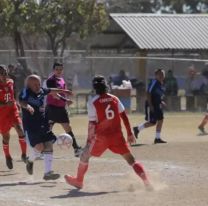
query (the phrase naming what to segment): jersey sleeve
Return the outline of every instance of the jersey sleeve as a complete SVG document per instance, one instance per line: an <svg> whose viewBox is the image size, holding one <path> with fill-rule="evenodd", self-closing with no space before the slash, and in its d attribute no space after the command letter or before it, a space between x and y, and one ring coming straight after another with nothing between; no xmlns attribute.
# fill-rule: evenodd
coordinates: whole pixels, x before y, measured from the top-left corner
<svg viewBox="0 0 208 206"><path fill-rule="evenodd" d="M44 95L48 95L51 91L51 89L49 88L42 88L43 92Z"/></svg>
<svg viewBox="0 0 208 206"><path fill-rule="evenodd" d="M95 107L91 101L88 101L87 105L88 117L89 121L97 121L97 113Z"/></svg>
<svg viewBox="0 0 208 206"><path fill-rule="evenodd" d="M48 79L46 82L47 88L56 88L56 83L54 79Z"/></svg>
<svg viewBox="0 0 208 206"><path fill-rule="evenodd" d="M118 105L119 113L121 113L125 111L125 107L124 106L118 98Z"/></svg>
<svg viewBox="0 0 208 206"><path fill-rule="evenodd" d="M28 99L28 90L25 88L20 92L19 97L19 101L27 101Z"/></svg>
<svg viewBox="0 0 208 206"><path fill-rule="evenodd" d="M157 82L156 80L152 80L148 86L148 88L147 92L151 94L154 92L154 89Z"/></svg>

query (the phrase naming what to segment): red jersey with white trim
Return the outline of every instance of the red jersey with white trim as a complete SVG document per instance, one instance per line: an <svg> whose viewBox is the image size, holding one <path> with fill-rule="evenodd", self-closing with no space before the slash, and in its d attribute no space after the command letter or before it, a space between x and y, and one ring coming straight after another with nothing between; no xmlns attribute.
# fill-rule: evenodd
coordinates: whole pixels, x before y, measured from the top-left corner
<svg viewBox="0 0 208 206"><path fill-rule="evenodd" d="M1 83L0 81L0 102L5 103L12 101L15 101L14 96L14 88L13 90L14 83L12 79L8 79L6 83Z"/></svg>
<svg viewBox="0 0 208 206"><path fill-rule="evenodd" d="M121 113L125 110L124 107L120 101L117 97L108 93L101 95L97 95L88 102L88 113L89 121L96 121L96 130L95 132L97 136L107 136L111 135L120 134L122 133L121 124L120 113Z"/></svg>
<svg viewBox="0 0 208 206"><path fill-rule="evenodd" d="M19 116L19 112L17 106L14 96L13 81L14 80L8 79L6 83L0 83L0 102L5 103L10 102L14 102L14 104L6 105L1 105L0 108L0 132L1 134L5 134L8 133L11 128L12 127L16 124L21 124L21 120Z"/></svg>

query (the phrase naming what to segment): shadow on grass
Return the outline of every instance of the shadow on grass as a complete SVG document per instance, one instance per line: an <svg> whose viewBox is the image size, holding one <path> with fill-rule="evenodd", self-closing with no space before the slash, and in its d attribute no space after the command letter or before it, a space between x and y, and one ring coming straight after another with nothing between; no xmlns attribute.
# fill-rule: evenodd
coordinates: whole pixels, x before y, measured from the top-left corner
<svg viewBox="0 0 208 206"><path fill-rule="evenodd" d="M39 185L46 184L47 182L47 184L50 182L41 181L37 181L39 182L10 182L0 183L0 187L4 187L15 186L28 186ZM53 187L52 185L51 187Z"/></svg>
<svg viewBox="0 0 208 206"><path fill-rule="evenodd" d="M88 196L86 197L95 196L106 195L112 193L118 193L118 191L104 192L85 192L81 191L78 189L74 189L70 190L67 194L63 195L53 196L49 198L54 199L60 199L74 197L84 197Z"/></svg>
<svg viewBox="0 0 208 206"><path fill-rule="evenodd" d="M147 144L138 144L140 143L131 145L131 147L135 147L148 146Z"/></svg>
<svg viewBox="0 0 208 206"><path fill-rule="evenodd" d="M5 174L0 174L0 177L3 177L16 175L19 173L3 173Z"/></svg>
<svg viewBox="0 0 208 206"><path fill-rule="evenodd" d="M197 136L207 136L208 134L208 133L201 133L197 134Z"/></svg>

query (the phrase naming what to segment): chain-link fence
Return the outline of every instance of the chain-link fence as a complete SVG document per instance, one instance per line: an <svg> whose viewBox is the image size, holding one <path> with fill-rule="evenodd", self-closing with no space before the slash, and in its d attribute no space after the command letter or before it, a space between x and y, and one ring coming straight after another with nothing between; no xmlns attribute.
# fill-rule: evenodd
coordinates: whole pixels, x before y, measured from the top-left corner
<svg viewBox="0 0 208 206"><path fill-rule="evenodd" d="M103 54L94 53L90 53L83 50L77 50L75 51L65 51L63 58L58 59L64 63L64 77L68 87L73 89L76 93L75 98L75 103L72 108L73 112L77 113L86 112L86 102L91 91L91 79L96 74L104 75L112 86L112 92L121 98L129 111L136 111L143 112L145 97L145 90L149 81L154 77L154 69L161 68L166 71L165 90L168 111L181 111L185 110L190 111L205 111L207 107L208 81L208 61L205 57L203 60L199 54L179 54L175 55L167 54L150 54L145 57L141 57L131 54L101 53ZM44 79L48 77L52 71L52 66L55 60L51 52L52 51L44 50L37 51L27 50L24 59L27 64L28 72L25 72L18 63L18 60L15 56L15 52L11 50L2 50L1 52L1 63L6 65L13 64L16 69L14 73L16 76L17 85L16 86L18 91L23 85L24 79L28 73L35 73L39 75ZM122 85L122 78L130 81L133 87L131 90ZM140 76L141 70L146 71ZM140 64L142 60L144 64Z"/></svg>

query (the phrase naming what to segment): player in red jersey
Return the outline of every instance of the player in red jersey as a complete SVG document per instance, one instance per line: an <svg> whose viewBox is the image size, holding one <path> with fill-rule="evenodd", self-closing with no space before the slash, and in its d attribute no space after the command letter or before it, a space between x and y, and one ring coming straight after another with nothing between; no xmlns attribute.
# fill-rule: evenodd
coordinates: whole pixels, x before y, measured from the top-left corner
<svg viewBox="0 0 208 206"><path fill-rule="evenodd" d="M2 65L0 65L0 134L2 135L3 139L3 149L5 156L6 160L6 164L9 169L13 169L13 164L9 149L10 132L9 134L9 132L12 127L14 127L19 137L19 141L22 153L21 159L25 162L26 162L26 143L24 137L24 135L21 124L22 125L17 104L14 98L13 81L13 80L8 78L8 75L6 66Z"/></svg>
<svg viewBox="0 0 208 206"><path fill-rule="evenodd" d="M108 149L112 151L113 153L120 154L134 170L136 173L143 181L146 186L150 186L149 181L143 167L139 162L135 160L131 152L130 151L126 141L123 136L121 126L121 118L125 126L127 133L127 139L129 143L135 143L135 136L133 135L127 115L126 115L124 107L117 97L107 93L107 84L105 78L101 76L96 76L93 80L93 87L96 92L96 96L88 102L88 115L89 119L88 136L87 142L82 154L80 158L80 162L78 168L76 177L69 175L65 175L65 179L67 183L80 189L83 187L83 182L85 174L88 169L88 165L90 157L93 156L99 157Z"/></svg>

